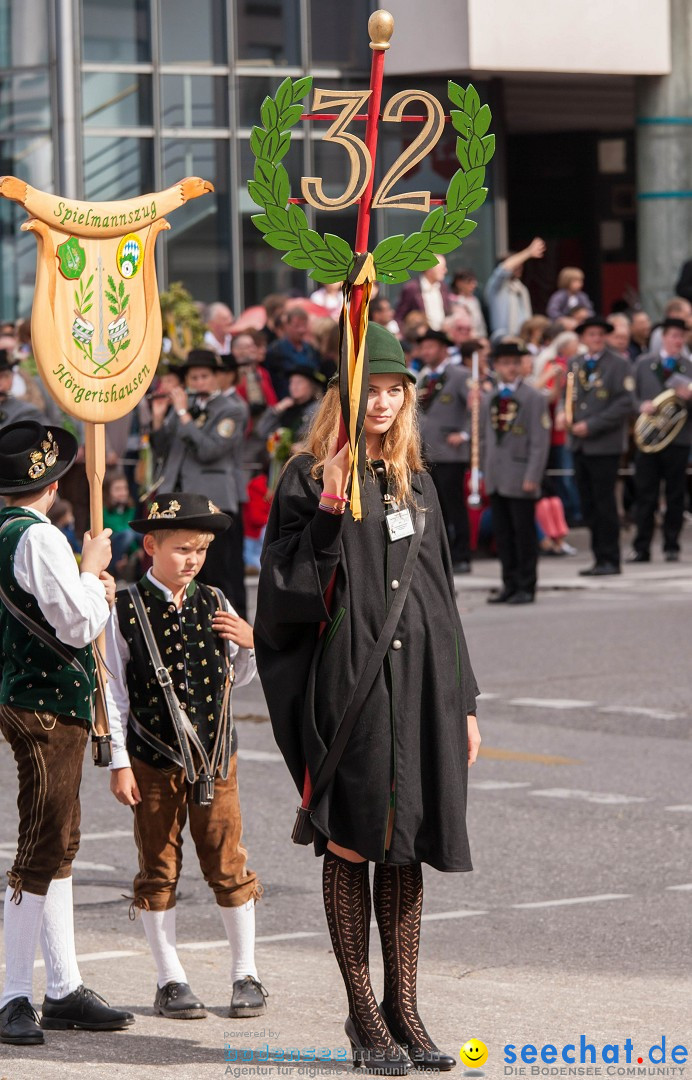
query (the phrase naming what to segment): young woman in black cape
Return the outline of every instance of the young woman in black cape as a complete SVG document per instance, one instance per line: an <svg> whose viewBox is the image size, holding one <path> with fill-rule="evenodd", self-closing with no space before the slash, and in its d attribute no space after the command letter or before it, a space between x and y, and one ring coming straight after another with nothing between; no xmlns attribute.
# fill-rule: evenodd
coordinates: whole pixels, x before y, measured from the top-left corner
<svg viewBox="0 0 692 1080"><path fill-rule="evenodd" d="M425 525L409 588L393 638L327 790L312 814L316 855L323 855L324 902L333 947L346 987L350 1012L345 1026L357 1061L365 1061L371 1071L401 1076L412 1063L420 1068L451 1069L456 1060L436 1049L419 1016L416 1003L416 977L423 895L421 862L448 872L472 870L465 824L467 773L481 743L475 716L477 692L456 604L449 550L438 499L420 456L414 376L407 370L399 341L381 326L371 323L367 330L370 376L365 434L369 462L364 491L368 512L363 521L354 521L347 507L347 449L336 450L340 410L337 386L327 389L302 453L289 461L278 485L266 531L255 626L257 661L276 740L300 792L307 772L314 781L372 652L400 584L417 516L425 511ZM379 1009L371 984L368 963L370 909L369 860L375 862L373 898L384 958L385 992ZM403 535L392 539L384 511L404 510L397 522ZM333 579L330 611L324 594Z"/></svg>

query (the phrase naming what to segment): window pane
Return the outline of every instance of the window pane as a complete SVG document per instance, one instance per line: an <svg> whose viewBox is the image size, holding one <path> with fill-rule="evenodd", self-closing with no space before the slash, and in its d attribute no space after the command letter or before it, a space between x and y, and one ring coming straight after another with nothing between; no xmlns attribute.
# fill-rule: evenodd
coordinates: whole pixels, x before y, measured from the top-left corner
<svg viewBox="0 0 692 1080"><path fill-rule="evenodd" d="M8 134L14 131L51 130L51 113L49 83L47 73L32 73L19 75L0 77L0 135Z"/></svg>
<svg viewBox="0 0 692 1080"><path fill-rule="evenodd" d="M149 8L148 0L118 0L117 4L109 0L82 0L82 22L84 34L84 59L88 62L102 62L111 64L145 62L151 59Z"/></svg>
<svg viewBox="0 0 692 1080"><path fill-rule="evenodd" d="M224 76L174 75L166 75L161 78L162 96L162 123L164 127L228 127L228 79Z"/></svg>
<svg viewBox="0 0 692 1080"><path fill-rule="evenodd" d="M27 220L26 210L8 199L0 199L0 319L12 319L29 314L33 297L36 267L37 250L35 238L31 234L19 231L21 224ZM0 140L0 175L15 175L41 190L53 191L53 151L50 137L35 136L27 139Z"/></svg>
<svg viewBox="0 0 692 1080"><path fill-rule="evenodd" d="M127 199L138 196L154 189L152 139L147 139L98 136L87 136L84 140L84 178L85 198L96 201Z"/></svg>
<svg viewBox="0 0 692 1080"><path fill-rule="evenodd" d="M306 275L304 271L296 270L281 261L281 252L271 248L264 242L260 233L251 222L249 215L243 215L242 222L243 273L244 277L244 302L246 307L260 303L263 297L275 292L288 293L295 290L298 295L306 295Z"/></svg>
<svg viewBox="0 0 692 1080"><path fill-rule="evenodd" d="M152 124L152 81L150 76L112 72L95 73L88 72L83 74L83 118L86 126L135 126Z"/></svg>
<svg viewBox="0 0 692 1080"><path fill-rule="evenodd" d="M0 0L0 67L25 66L36 66L49 63L48 36L50 23L47 0Z"/></svg>
<svg viewBox="0 0 692 1080"><path fill-rule="evenodd" d="M227 62L225 2L220 0L165 0L161 4L161 37L163 62L223 63Z"/></svg>
<svg viewBox="0 0 692 1080"><path fill-rule="evenodd" d="M213 181L216 191L187 203L170 216L171 231L165 234L169 282L182 281L196 299L208 302L220 300L230 304L231 294L230 224L231 206L229 182L230 143L224 139L208 141L185 139L165 139L163 143L164 180L166 187L186 176L196 175Z"/></svg>
<svg viewBox="0 0 692 1080"><path fill-rule="evenodd" d="M311 43L312 61L314 65L322 64L346 69L350 68L369 69L371 56L367 26L371 8L367 0L351 0L347 5L340 0L313 0L311 7Z"/></svg>
<svg viewBox="0 0 692 1080"><path fill-rule="evenodd" d="M278 65L298 65L300 61L300 37L299 0L237 0L237 56L239 61L245 63L270 63Z"/></svg>

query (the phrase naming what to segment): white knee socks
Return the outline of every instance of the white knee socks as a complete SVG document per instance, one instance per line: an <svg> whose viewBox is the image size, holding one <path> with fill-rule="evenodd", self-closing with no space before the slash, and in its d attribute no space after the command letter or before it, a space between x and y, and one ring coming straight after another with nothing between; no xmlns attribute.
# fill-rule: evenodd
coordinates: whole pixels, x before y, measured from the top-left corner
<svg viewBox="0 0 692 1080"><path fill-rule="evenodd" d="M255 934L255 900L251 899L246 904L235 907L218 907L224 924L231 951L231 983L242 979L249 975L256 979L258 978L254 956Z"/></svg>
<svg viewBox="0 0 692 1080"><path fill-rule="evenodd" d="M141 916L144 929L157 969L157 978L158 986L162 987L171 982L187 982L186 974L180 962L176 948L176 916L175 907L164 911L142 911Z"/></svg>
<svg viewBox="0 0 692 1080"><path fill-rule="evenodd" d="M74 932L72 876L60 879L53 879L47 893L40 935L40 942L46 969L46 996L53 999L60 999L69 995L81 985L82 981L76 956Z"/></svg>
<svg viewBox="0 0 692 1080"><path fill-rule="evenodd" d="M15 998L25 996L32 1002L33 969L40 932L46 897L23 891L21 901L18 905L10 900L14 890L9 886L6 891L4 905L4 936L6 969L4 991L0 999L0 1008Z"/></svg>

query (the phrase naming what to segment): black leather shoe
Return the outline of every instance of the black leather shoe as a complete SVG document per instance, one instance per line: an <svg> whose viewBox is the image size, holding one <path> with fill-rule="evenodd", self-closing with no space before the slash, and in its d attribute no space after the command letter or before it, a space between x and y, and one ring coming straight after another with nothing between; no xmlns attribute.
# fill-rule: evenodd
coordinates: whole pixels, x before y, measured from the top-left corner
<svg viewBox="0 0 692 1080"><path fill-rule="evenodd" d="M679 552L675 551L664 551L664 562L678 562L680 558Z"/></svg>
<svg viewBox="0 0 692 1080"><path fill-rule="evenodd" d="M650 555L647 553L639 552L635 551L627 557L626 561L631 564L638 563L650 563Z"/></svg>
<svg viewBox="0 0 692 1080"><path fill-rule="evenodd" d="M232 994L229 1011L229 1017L233 1018L250 1017L258 1016L266 1012L266 999L268 993L260 981L248 975L244 979L235 981L233 985Z"/></svg>
<svg viewBox="0 0 692 1080"><path fill-rule="evenodd" d="M533 593L522 591L518 591L510 596L506 601L508 605L516 605L533 603L535 598Z"/></svg>
<svg viewBox="0 0 692 1080"><path fill-rule="evenodd" d="M513 594L503 589L492 593L487 597L486 602L489 604L498 604L507 602Z"/></svg>
<svg viewBox="0 0 692 1080"><path fill-rule="evenodd" d="M468 561L463 560L453 564L453 573L458 574L468 574L472 572L471 563Z"/></svg>
<svg viewBox="0 0 692 1080"><path fill-rule="evenodd" d="M362 1065L369 1074L379 1075L398 1076L407 1075L410 1069L409 1059L403 1048L392 1042L391 1056L381 1049L367 1048L361 1041L350 1014L345 1023L344 1029L351 1045L354 1068L359 1069Z"/></svg>
<svg viewBox="0 0 692 1080"><path fill-rule="evenodd" d="M154 1009L158 1014L171 1019L189 1019L204 1018L207 1014L204 1004L193 993L188 983L171 981L162 987L157 987L154 1003Z"/></svg>
<svg viewBox="0 0 692 1080"><path fill-rule="evenodd" d="M602 576L619 575L621 571L620 567L613 564L596 564L589 568L579 571L580 576Z"/></svg>
<svg viewBox="0 0 692 1080"><path fill-rule="evenodd" d="M39 1025L39 1018L27 997L19 997L10 1000L0 1011L0 1042L19 1045L44 1044L44 1039L43 1033Z"/></svg>
<svg viewBox="0 0 692 1080"><path fill-rule="evenodd" d="M381 1003L379 1009L393 1037L400 1046L405 1049L414 1068L419 1069L443 1071L448 1071L456 1067L456 1059L434 1047L433 1049L426 1049L408 1044L404 1033L399 1030L398 1026L390 1017L386 1011L383 1003Z"/></svg>
<svg viewBox="0 0 692 1080"><path fill-rule="evenodd" d="M82 984L72 993L61 999L52 999L46 996L43 1002L41 1024L42 1028L50 1030L80 1029L85 1030L120 1030L134 1023L134 1015L129 1012L112 1008L108 1004L102 997Z"/></svg>

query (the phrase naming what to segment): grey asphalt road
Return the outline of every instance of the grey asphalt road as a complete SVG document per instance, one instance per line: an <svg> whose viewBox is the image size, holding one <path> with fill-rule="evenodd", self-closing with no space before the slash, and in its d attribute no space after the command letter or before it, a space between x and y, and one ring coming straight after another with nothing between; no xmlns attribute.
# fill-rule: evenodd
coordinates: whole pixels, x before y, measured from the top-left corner
<svg viewBox="0 0 692 1080"><path fill-rule="evenodd" d="M590 582L576 577L587 556L542 563L540 600L531 608L490 608L485 603L487 587L498 582L495 562L479 562L470 577L458 577L458 600L483 698L479 711L484 751L471 773L468 816L475 872L446 875L427 869L419 986L420 1012L438 1043L453 1054L472 1036L488 1044L486 1075L568 1075L561 1048L585 1038L596 1054L585 1053L584 1075L628 1075L605 1070L625 1068L625 1039L632 1039L632 1068L654 1068L662 1053L648 1050L666 1038L665 1074L680 1076L681 1045L692 1055L691 954L692 856L692 711L690 670L691 545L687 562L628 567L622 577ZM229 959L221 922L187 840L178 904L178 934L188 978L211 1011L206 1021L172 1023L152 1016L155 974L139 924L128 920L128 894L135 863L130 812L112 799L104 773L85 763L83 794L83 842L75 869L77 945L86 984L137 1014L132 1030L110 1035L47 1032L45 1047L0 1050L0 1080L201 1078L262 1075L334 1075L344 1072L346 1001L330 946L321 902L320 861L289 841L297 797L273 740L259 684L235 694L240 744L240 785L250 862L264 881L265 894L257 910L259 972L270 993L267 1018L242 1024L227 1019ZM0 856L11 863L15 823L13 762L4 743L0 748ZM248 1058L266 1048L295 1051L292 1064L268 1065ZM535 1046L539 1064L506 1061L526 1044ZM376 989L382 986L378 935L373 929L372 965ZM620 1066L603 1062L604 1044L617 1044ZM311 1048L333 1060L318 1067L304 1059ZM43 999L43 969L36 966L35 1001Z"/></svg>

